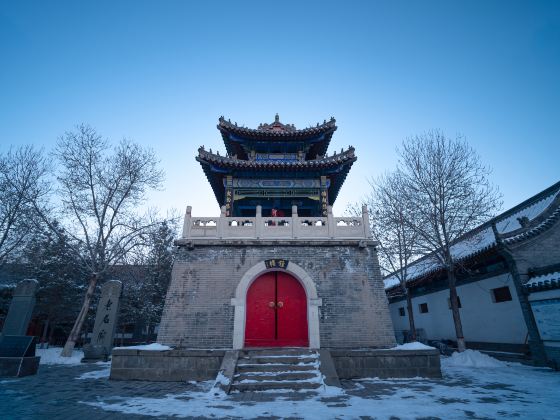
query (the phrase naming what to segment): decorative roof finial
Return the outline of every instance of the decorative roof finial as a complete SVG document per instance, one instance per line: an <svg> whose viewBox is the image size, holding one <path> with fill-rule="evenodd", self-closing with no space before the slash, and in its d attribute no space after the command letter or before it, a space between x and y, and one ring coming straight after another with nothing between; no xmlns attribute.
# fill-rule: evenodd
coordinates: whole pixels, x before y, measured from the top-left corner
<svg viewBox="0 0 560 420"><path fill-rule="evenodd" d="M278 123L279 121L279 115L277 112L275 115L275 122Z"/></svg>

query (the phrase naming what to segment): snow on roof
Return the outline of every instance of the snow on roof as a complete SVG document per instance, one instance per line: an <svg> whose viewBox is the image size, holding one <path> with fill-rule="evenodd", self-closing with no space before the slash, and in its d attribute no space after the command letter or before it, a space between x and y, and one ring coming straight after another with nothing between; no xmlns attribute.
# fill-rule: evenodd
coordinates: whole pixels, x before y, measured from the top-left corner
<svg viewBox="0 0 560 420"><path fill-rule="evenodd" d="M560 194L560 182L550 188L494 218L469 232L460 240L451 247L451 253L456 259L461 260L493 247L496 243L491 223L495 220L498 233L502 235L507 235L523 227L522 222L526 218L527 222L533 221L547 210L553 202ZM412 263L408 266L407 273L408 281L413 280L423 275L441 268L441 264L431 254ZM389 289L399 284L398 279L393 273L384 279L385 289Z"/></svg>
<svg viewBox="0 0 560 420"><path fill-rule="evenodd" d="M557 271L538 276L531 278L526 284L525 282L525 286L536 286L540 283L544 285L546 281L551 282L553 281L560 282L560 271Z"/></svg>

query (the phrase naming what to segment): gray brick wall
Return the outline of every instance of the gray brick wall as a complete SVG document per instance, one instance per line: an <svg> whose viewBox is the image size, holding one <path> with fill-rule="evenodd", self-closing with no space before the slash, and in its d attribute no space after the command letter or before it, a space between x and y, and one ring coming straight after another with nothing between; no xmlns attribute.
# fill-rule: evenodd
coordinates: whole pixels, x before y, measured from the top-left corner
<svg viewBox="0 0 560 420"><path fill-rule="evenodd" d="M319 309L321 348L352 348L369 347L386 348L394 345L395 339L386 296L384 291L375 248L371 246L359 247L358 242L342 245L340 241L322 245L297 243L299 244L269 245L240 241L236 243L205 245L195 245L193 249L183 246L178 249L158 336L158 342L178 347L193 348L232 348L234 309L229 302L235 295L236 288L244 273L259 262L274 258L283 258L302 267L312 279L317 289L318 297L322 299L322 305Z"/></svg>
<svg viewBox="0 0 560 420"><path fill-rule="evenodd" d="M510 250L518 270L521 284L525 284L529 279L529 270L533 268L539 268L560 263L560 223L557 223L549 229L537 236L511 246ZM529 333L528 343L530 347L533 361L538 365L542 365L558 363L558 354L545 347L540 336L528 298L519 287L518 294L519 300Z"/></svg>
<svg viewBox="0 0 560 420"><path fill-rule="evenodd" d="M541 234L526 241L517 243L511 246L512 254L516 262L523 284L529 279L528 272L529 268L534 268L543 267L560 263L560 222L556 224Z"/></svg>

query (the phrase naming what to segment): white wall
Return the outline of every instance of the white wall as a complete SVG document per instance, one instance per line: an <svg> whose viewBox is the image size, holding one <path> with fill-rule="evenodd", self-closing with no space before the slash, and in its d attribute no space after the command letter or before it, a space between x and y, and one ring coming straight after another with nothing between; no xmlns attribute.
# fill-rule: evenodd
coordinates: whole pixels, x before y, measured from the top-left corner
<svg viewBox="0 0 560 420"><path fill-rule="evenodd" d="M513 282L510 274L503 274L498 276L456 287L462 306L460 311L465 341L521 344L525 343L527 331ZM448 339L455 340L456 338L451 311L448 306L449 290L447 289L418 297L413 298L413 310L416 328L425 330L427 338L431 340ZM404 307L406 312L406 300L389 304L395 331L409 330L408 314L400 317L398 307ZM512 296L512 301L493 303L491 289L508 285ZM419 303L428 303L429 313L419 313Z"/></svg>

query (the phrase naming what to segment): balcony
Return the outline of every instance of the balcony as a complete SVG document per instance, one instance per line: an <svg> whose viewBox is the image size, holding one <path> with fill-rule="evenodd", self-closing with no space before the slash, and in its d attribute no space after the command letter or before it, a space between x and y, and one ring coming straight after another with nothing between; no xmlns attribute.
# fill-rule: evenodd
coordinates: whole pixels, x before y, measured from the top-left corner
<svg viewBox="0 0 560 420"><path fill-rule="evenodd" d="M327 217L298 217L297 212L297 206L292 206L292 217L261 217L262 211L261 205L256 207L256 217L225 217L225 207L222 207L220 217L193 217L191 213L192 208L188 205L184 220L182 240L224 239L230 240L237 239L290 240L296 239L317 240L327 240L331 239L342 240L371 240L368 211L366 206L362 206L362 215L357 217L332 217L332 206L328 207Z"/></svg>

